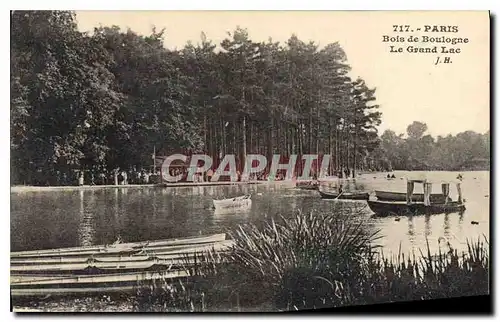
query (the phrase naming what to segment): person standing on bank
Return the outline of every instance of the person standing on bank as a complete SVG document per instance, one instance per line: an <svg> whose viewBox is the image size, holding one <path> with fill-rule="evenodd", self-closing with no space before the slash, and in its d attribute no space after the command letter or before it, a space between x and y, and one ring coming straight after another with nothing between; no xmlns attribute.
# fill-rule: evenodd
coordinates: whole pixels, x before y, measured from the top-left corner
<svg viewBox="0 0 500 322"><path fill-rule="evenodd" d="M123 182L122 184L124 185L127 185L127 173L128 172L124 171L122 172Z"/></svg>
<svg viewBox="0 0 500 322"><path fill-rule="evenodd" d="M78 180L78 184L79 186L83 186L84 184L84 172L82 171L80 171Z"/></svg>

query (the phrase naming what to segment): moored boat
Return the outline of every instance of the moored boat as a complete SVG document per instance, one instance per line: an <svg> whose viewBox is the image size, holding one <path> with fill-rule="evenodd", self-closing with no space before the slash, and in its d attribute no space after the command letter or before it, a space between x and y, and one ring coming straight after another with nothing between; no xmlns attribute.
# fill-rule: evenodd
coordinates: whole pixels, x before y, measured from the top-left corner
<svg viewBox="0 0 500 322"><path fill-rule="evenodd" d="M298 189L305 190L318 190L318 185L314 185L313 184L309 185L303 185L297 186Z"/></svg>
<svg viewBox="0 0 500 322"><path fill-rule="evenodd" d="M386 216L393 215L397 216L402 215L436 214L443 213L447 213L460 212L466 209L463 203L454 202L426 205L422 202L417 202L410 204L400 201L380 201L368 200L368 204L371 210L376 214L380 216Z"/></svg>
<svg viewBox="0 0 500 322"><path fill-rule="evenodd" d="M442 194L431 194L432 188L432 182L425 180L407 180L407 193L404 195L406 200L380 200L379 196L396 199L395 198L401 199L401 194L377 194L378 200L374 201L370 200L368 202L369 207L377 216L400 215L435 214L444 213L461 212L466 209L462 198L460 182L456 184L458 195L458 200L453 202L449 195L449 183L441 183ZM418 194L416 199L413 193L415 183L423 183L424 191L421 201Z"/></svg>
<svg viewBox="0 0 500 322"><path fill-rule="evenodd" d="M331 199L352 200L368 200L369 198L369 193L365 192L343 192L345 193L330 192L324 191L320 189L321 190L318 190L320 194L322 199Z"/></svg>
<svg viewBox="0 0 500 322"><path fill-rule="evenodd" d="M297 181L296 186L296 188L304 190L318 190L319 186L318 181L314 180L310 181L310 180L306 181Z"/></svg>
<svg viewBox="0 0 500 322"><path fill-rule="evenodd" d="M251 207L252 202L251 197L251 195L243 195L245 196L241 196L227 199L213 200L213 205L215 209L236 208L247 208Z"/></svg>
<svg viewBox="0 0 500 322"><path fill-rule="evenodd" d="M406 201L406 193L386 191L375 190L375 194L378 200L383 201ZM441 203L445 201L445 197L441 194L431 194L430 199L431 197L431 202ZM412 200L416 202L424 202L424 193L417 193L412 195ZM451 199L447 200L451 202Z"/></svg>

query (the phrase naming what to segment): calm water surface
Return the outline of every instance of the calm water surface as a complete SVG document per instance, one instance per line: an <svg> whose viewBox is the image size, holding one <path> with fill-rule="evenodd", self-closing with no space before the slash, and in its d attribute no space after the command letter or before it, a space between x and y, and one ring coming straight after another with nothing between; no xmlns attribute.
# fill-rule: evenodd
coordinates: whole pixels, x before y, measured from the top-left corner
<svg viewBox="0 0 500 322"><path fill-rule="evenodd" d="M78 246L114 242L119 234L126 241L134 241L182 237L203 234L224 232L241 224L252 222L261 222L280 215L288 217L298 210L324 212L332 211L334 201L321 200L317 191L296 190L284 185L264 185L161 188L82 190L26 192L11 193L11 251ZM441 236L456 248L465 249L467 238L489 237L489 172L463 172L462 192L468 209L462 214L455 213L424 216L403 217L397 222L393 217L374 218L369 208L358 214L353 215L353 220L365 222L369 229L379 230L382 237L378 243L383 245L385 254L398 253L399 247L405 252L426 248L427 238L432 251L436 251ZM231 197L245 193L253 193L253 203L250 211L219 214L209 209L214 198ZM399 178L406 176L409 172L395 172L397 179L390 181L385 180L384 174L364 174L358 181L368 189L379 189L406 192L406 181ZM426 174L428 178L443 180L455 179L457 172L411 172L412 176ZM450 186L452 197L456 197L456 188ZM440 193L440 186L434 186L434 193ZM415 192L422 192L422 188L417 186ZM472 225L470 221L477 221L480 225ZM360 207L367 204L360 201Z"/></svg>

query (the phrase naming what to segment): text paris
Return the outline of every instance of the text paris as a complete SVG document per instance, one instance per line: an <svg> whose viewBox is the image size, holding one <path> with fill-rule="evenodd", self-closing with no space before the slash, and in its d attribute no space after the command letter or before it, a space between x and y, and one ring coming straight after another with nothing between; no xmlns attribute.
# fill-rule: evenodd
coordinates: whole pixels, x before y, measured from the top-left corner
<svg viewBox="0 0 500 322"><path fill-rule="evenodd" d="M459 54L462 50L459 48L443 46L423 47L409 46L407 47L406 48L406 52L411 53L430 53L455 54ZM393 53L402 53L404 52L403 47L394 46L390 46L390 52Z"/></svg>

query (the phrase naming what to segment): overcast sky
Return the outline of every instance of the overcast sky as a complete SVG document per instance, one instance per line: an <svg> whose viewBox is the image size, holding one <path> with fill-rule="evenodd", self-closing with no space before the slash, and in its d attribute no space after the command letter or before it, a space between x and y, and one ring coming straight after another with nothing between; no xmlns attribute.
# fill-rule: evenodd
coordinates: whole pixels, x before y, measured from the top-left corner
<svg viewBox="0 0 500 322"><path fill-rule="evenodd" d="M247 28L251 39L255 41L266 41L270 36L275 41L285 42L294 32L303 41L313 40L322 46L334 42L339 42L345 51L352 69L351 76L364 78L369 86L377 88L376 97L382 113L382 124L378 130L392 129L399 134L405 132L407 125L414 121L427 122L429 133L435 136L459 133L466 130L472 130L483 133L489 130L489 22L487 12L475 12L431 13L415 12L411 15L406 12L369 12L257 11L76 11L80 31L91 31L95 27L117 25L125 29L129 28L140 34L149 34L154 25L159 30L166 27L165 46L172 49L183 47L189 39L194 43L200 42L201 30L211 40L217 44L238 26ZM458 25L459 33L440 33L432 36L469 37L469 43L460 45L462 53L451 56L452 64L434 65L437 54L389 54L389 44L382 42L382 35L396 36L392 29L394 24L409 25L415 30L425 24ZM404 43L404 50L410 44ZM403 37L409 34L399 33Z"/></svg>

